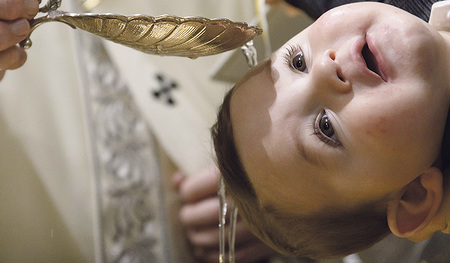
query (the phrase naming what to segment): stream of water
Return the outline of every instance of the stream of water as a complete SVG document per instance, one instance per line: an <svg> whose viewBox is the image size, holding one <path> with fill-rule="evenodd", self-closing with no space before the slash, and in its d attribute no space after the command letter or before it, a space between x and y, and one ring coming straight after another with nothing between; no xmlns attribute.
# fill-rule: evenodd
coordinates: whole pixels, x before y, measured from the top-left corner
<svg viewBox="0 0 450 263"><path fill-rule="evenodd" d="M226 263L226 218L228 207L226 196L225 185L221 176L219 183L218 192L220 208L219 213L219 263ZM234 203L231 203L230 208L230 212L229 216L230 222L228 240L228 263L235 263L235 236L238 211L238 208L234 206ZM257 65L257 51L253 45L253 41L248 41L241 49L249 67L251 68Z"/></svg>
<svg viewBox="0 0 450 263"><path fill-rule="evenodd" d="M222 176L219 181L218 194L220 207L219 214L219 263L225 263L225 252L226 254L225 245L226 238L225 233L225 227L226 221L227 205L225 187Z"/></svg>
<svg viewBox="0 0 450 263"><path fill-rule="evenodd" d="M258 61L257 60L257 53L256 49L253 44L253 40L252 40L248 42L243 46L241 48L242 52L246 60L249 67L250 68L251 68L257 65Z"/></svg>

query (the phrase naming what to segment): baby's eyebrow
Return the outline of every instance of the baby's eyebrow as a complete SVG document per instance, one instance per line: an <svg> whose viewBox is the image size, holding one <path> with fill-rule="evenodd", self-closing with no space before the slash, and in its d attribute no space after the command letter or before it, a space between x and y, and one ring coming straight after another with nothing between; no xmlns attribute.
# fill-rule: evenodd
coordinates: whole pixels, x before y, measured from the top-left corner
<svg viewBox="0 0 450 263"><path fill-rule="evenodd" d="M268 58L267 61L270 74L269 75L273 84L274 83L279 79L280 75L276 67L275 66L275 61L272 57L272 56Z"/></svg>

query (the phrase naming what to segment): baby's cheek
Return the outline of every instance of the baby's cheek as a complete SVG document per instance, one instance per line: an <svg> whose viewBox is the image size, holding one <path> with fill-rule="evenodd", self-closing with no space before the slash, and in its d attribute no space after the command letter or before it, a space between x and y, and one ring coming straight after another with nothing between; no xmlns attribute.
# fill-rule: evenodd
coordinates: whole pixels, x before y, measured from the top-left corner
<svg viewBox="0 0 450 263"><path fill-rule="evenodd" d="M392 131L393 128L387 120L387 118L383 116L375 116L369 120L368 126L371 128L366 131L368 136L384 136Z"/></svg>
<svg viewBox="0 0 450 263"><path fill-rule="evenodd" d="M387 153L385 154L401 152L408 143L407 137L404 130L403 124L396 121L395 118L390 118L382 114L380 115L370 115L365 117L365 121L361 121L356 125L354 130L359 136L362 142L367 145L369 151L377 151Z"/></svg>

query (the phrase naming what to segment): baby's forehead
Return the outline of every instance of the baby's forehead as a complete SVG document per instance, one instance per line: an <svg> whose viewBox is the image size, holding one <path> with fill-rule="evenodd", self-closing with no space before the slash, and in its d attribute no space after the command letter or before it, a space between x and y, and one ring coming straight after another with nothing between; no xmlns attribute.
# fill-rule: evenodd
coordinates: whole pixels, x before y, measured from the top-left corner
<svg viewBox="0 0 450 263"><path fill-rule="evenodd" d="M253 78L260 78L264 77L265 71L272 71L272 67L273 65L272 61L273 57L273 53L271 56L259 63L254 67L249 70L235 85L235 89L239 89L242 85L243 86L247 85L249 81Z"/></svg>
<svg viewBox="0 0 450 263"><path fill-rule="evenodd" d="M268 110L270 106L274 101L276 97L271 71L271 60L269 59L264 61L248 72L242 80L238 82L232 92L230 103L230 114L233 131L238 151L247 151L252 149L246 146L253 145L256 134L262 134L266 133L265 129L268 125L270 118L268 114Z"/></svg>
<svg viewBox="0 0 450 263"><path fill-rule="evenodd" d="M232 94L230 102L231 114L235 118L240 118L250 112L256 111L261 104L261 100L266 101L269 94L274 94L273 86L274 84L272 73L272 66L271 59L267 59L262 62L250 70L244 76L235 86L232 91Z"/></svg>

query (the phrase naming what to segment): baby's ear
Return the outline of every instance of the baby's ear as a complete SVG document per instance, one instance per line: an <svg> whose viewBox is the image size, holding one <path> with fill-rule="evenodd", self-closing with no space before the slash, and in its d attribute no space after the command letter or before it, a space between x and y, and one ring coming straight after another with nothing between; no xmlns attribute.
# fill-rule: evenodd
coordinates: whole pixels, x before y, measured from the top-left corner
<svg viewBox="0 0 450 263"><path fill-rule="evenodd" d="M449 32L450 31L449 20L449 14L450 12L448 6L448 1L443 1L439 2L434 3L432 7L430 15L429 24L439 31L445 31Z"/></svg>
<svg viewBox="0 0 450 263"><path fill-rule="evenodd" d="M396 236L408 238L413 241L420 241L426 239L432 235L435 231L427 227L435 216L441 204L443 197L443 182L441 170L435 167L431 167L406 186L396 198L388 203L387 214L389 228Z"/></svg>

